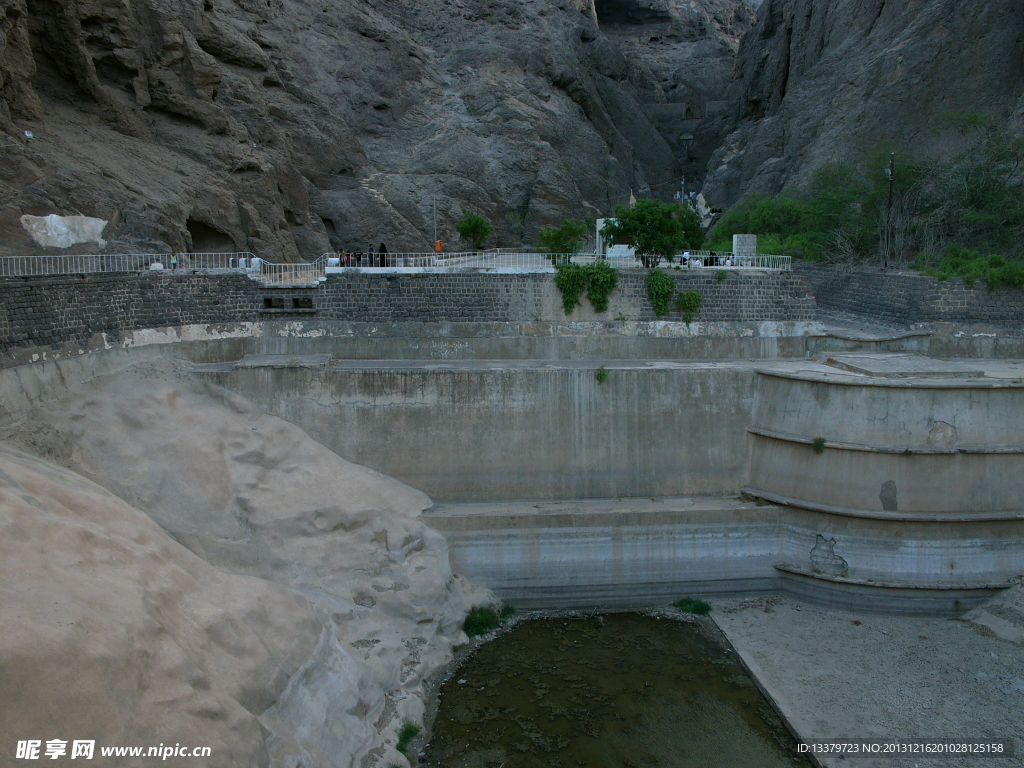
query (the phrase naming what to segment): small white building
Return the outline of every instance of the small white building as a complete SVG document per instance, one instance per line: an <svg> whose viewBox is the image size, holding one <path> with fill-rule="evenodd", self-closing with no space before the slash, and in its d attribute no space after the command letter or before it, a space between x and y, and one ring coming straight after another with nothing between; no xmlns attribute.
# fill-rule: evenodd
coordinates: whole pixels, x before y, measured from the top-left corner
<svg viewBox="0 0 1024 768"><path fill-rule="evenodd" d="M620 258L635 260L636 256L632 247L627 245L619 245L606 242L601 232L606 222L615 220L602 218L596 220L596 244L595 251L598 255L602 255L609 259Z"/></svg>

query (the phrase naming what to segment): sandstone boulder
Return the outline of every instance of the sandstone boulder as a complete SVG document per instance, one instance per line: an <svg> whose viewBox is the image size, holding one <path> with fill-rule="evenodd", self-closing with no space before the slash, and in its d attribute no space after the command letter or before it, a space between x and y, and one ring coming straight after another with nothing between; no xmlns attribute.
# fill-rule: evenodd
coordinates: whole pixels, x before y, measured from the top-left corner
<svg viewBox="0 0 1024 768"><path fill-rule="evenodd" d="M372 766L405 761L393 748L401 722L422 717L424 679L449 657L452 644L464 640L460 624L469 607L492 597L451 573L444 538L416 519L429 500L423 494L378 473L346 462L285 421L263 415L248 401L193 379L184 364L164 360L92 380L63 399L34 411L0 454L1 589L0 706L5 738L97 738L97 745L187 743L212 746L216 765ZM15 450L17 443L49 461Z"/></svg>

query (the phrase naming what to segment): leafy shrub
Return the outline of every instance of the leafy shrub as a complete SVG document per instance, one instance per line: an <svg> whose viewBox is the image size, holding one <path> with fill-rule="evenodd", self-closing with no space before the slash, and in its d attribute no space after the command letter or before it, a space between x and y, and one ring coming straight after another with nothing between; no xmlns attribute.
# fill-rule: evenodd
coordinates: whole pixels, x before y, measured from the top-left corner
<svg viewBox="0 0 1024 768"><path fill-rule="evenodd" d="M683 598L672 604L681 611L698 615L708 615L713 607L710 604L702 600L687 598Z"/></svg>
<svg viewBox="0 0 1024 768"><path fill-rule="evenodd" d="M585 267L588 299L597 313L601 313L607 310L611 292L617 287L617 271L604 260L600 260L591 263Z"/></svg>
<svg viewBox="0 0 1024 768"><path fill-rule="evenodd" d="M629 244L645 267L656 267L662 258L671 261L678 252L686 248L699 248L704 239L698 215L690 208L653 199L641 199L631 206L615 206L613 218L608 219L602 230L602 236L611 242Z"/></svg>
<svg viewBox="0 0 1024 768"><path fill-rule="evenodd" d="M463 630L469 638L485 634L498 628L502 622L514 613L515 609L510 605L506 605L499 610L492 606L477 606L472 608L463 623Z"/></svg>
<svg viewBox="0 0 1024 768"><path fill-rule="evenodd" d="M551 255L552 264L556 262L559 256L578 253L582 246L581 238L590 230L587 226L566 218L559 227L547 227L538 232L538 237L542 251Z"/></svg>
<svg viewBox="0 0 1024 768"><path fill-rule="evenodd" d="M647 275L646 284L648 296L651 301L656 316L660 317L668 314L671 298L675 288L674 280L665 273L655 269Z"/></svg>
<svg viewBox="0 0 1024 768"><path fill-rule="evenodd" d="M814 453L819 455L824 453L826 445L826 441L824 437L817 437L812 440L811 445L812 449Z"/></svg>
<svg viewBox="0 0 1024 768"><path fill-rule="evenodd" d="M580 298L585 291L595 311L599 313L607 311L610 293L617 287L617 270L613 269L606 261L600 260L585 266L570 263L556 265L555 283L562 295L562 305L566 315L571 314L575 307L581 304Z"/></svg>
<svg viewBox="0 0 1024 768"><path fill-rule="evenodd" d="M576 306L580 305L580 298L585 290L587 281L585 268L581 265L569 263L556 265L555 284L562 296L562 306L566 315L570 315Z"/></svg>
<svg viewBox="0 0 1024 768"><path fill-rule="evenodd" d="M605 366L601 365L595 372L595 378L599 384L603 384L607 379L608 375L608 371Z"/></svg>
<svg viewBox="0 0 1024 768"><path fill-rule="evenodd" d="M990 291L1000 286L1015 288L1024 287L1024 265L1021 261L1008 259L998 254L986 254L955 246L946 246L941 257L920 257L915 265L922 274L935 276L942 280L952 277L959 277L969 286L973 286L976 280L985 280Z"/></svg>
<svg viewBox="0 0 1024 768"><path fill-rule="evenodd" d="M479 214L469 213L456 223L456 229L459 233L460 237L472 243L474 250L481 250L485 241L494 229L488 220Z"/></svg>
<svg viewBox="0 0 1024 768"><path fill-rule="evenodd" d="M680 293L676 303L677 310L682 314L685 322L689 325L693 319L701 304L702 300L701 294L695 291L687 291Z"/></svg>

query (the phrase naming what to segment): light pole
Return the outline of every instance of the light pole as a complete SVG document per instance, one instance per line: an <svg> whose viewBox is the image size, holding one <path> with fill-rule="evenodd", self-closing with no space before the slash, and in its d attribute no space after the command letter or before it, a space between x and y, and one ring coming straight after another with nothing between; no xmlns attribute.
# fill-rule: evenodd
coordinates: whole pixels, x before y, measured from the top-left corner
<svg viewBox="0 0 1024 768"><path fill-rule="evenodd" d="M892 210L894 187L894 174L895 152L890 153L890 164L886 172L889 183L887 210L885 222L885 247L883 253L883 268L888 268L888 256L891 248L892 230Z"/></svg>

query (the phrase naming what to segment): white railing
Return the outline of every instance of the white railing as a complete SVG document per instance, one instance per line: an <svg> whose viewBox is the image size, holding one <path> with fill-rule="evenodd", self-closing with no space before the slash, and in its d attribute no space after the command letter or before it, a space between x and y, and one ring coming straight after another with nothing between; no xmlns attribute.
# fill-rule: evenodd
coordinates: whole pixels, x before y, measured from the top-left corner
<svg viewBox="0 0 1024 768"><path fill-rule="evenodd" d="M147 269L152 261L161 257L150 254L116 254L112 255L82 255L15 257L0 257L0 276L38 276L106 272L137 271Z"/></svg>
<svg viewBox="0 0 1024 768"><path fill-rule="evenodd" d="M326 277L326 269L329 257L325 254L312 263L273 263L257 258L251 259L248 266L250 275L267 285L304 285L316 283Z"/></svg>
<svg viewBox="0 0 1024 768"><path fill-rule="evenodd" d="M405 252L387 253L382 260L380 254L325 254L329 273L349 268L377 271L390 271L408 269L440 271L445 270L474 270L553 271L554 265L568 263L585 264L600 260L607 260L609 264L617 268L642 268L643 264L634 257L608 257L594 253L552 254L526 251L496 250L496 251L451 253ZM753 257L737 257L730 253L695 250L689 252L692 260L684 261L681 256L670 262L662 260L659 266L665 268L676 266L738 270L752 269L791 270L791 256L760 255Z"/></svg>
<svg viewBox="0 0 1024 768"><path fill-rule="evenodd" d="M278 285L312 284L325 278L326 274L350 268L371 271L421 270L438 271L468 270L542 272L553 271L555 264L570 263L584 264L603 259L616 268L643 268L641 262L633 257L607 257L592 253L554 255L528 251L495 250L484 252L436 253L420 252L351 255L328 252L310 263L277 263L268 261L248 252L223 253L135 254L0 257L0 277L59 275L104 272L133 272L164 269L176 272L215 271L232 271L243 272L265 284ZM791 270L791 257L772 255L737 257L730 253L692 250L688 262L679 257L671 262L662 260L659 266L664 269L679 266L686 268Z"/></svg>
<svg viewBox="0 0 1024 768"><path fill-rule="evenodd" d="M171 270L211 270L244 269L241 265L256 257L251 252L233 253L128 254L90 255L63 255L20 257L0 257L0 276L35 276L92 273L131 272L162 269Z"/></svg>

